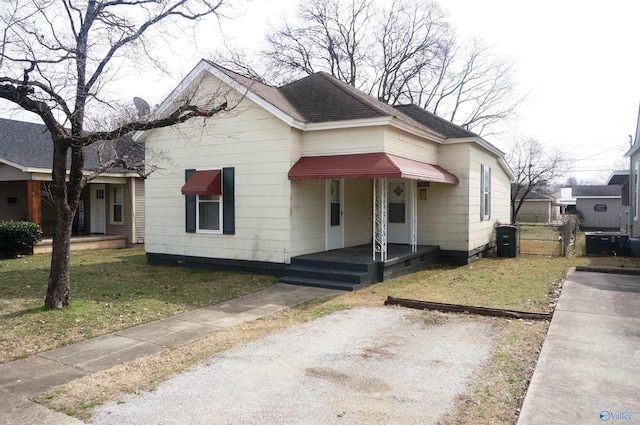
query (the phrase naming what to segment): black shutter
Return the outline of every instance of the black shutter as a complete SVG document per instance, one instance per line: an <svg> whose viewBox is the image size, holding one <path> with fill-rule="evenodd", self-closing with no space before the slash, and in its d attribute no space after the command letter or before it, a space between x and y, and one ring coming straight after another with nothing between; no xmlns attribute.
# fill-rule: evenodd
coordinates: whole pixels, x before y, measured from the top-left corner
<svg viewBox="0 0 640 425"><path fill-rule="evenodd" d="M196 195L185 195L185 215L186 219L185 222L186 232L191 233L196 233ZM189 180L192 175L197 171L194 169L185 170L185 183Z"/></svg>
<svg viewBox="0 0 640 425"><path fill-rule="evenodd" d="M235 234L235 192L234 188L235 184L235 176L234 167L223 168L222 177L223 209L223 234Z"/></svg>

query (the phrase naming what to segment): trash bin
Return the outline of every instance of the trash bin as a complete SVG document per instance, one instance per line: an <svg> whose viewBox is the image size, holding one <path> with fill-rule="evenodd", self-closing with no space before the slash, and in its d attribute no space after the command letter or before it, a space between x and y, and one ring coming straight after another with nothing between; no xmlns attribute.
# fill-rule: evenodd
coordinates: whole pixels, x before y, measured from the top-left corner
<svg viewBox="0 0 640 425"><path fill-rule="evenodd" d="M497 257L510 257L512 258L517 256L517 235L518 229L516 226L506 225L496 227L497 247Z"/></svg>

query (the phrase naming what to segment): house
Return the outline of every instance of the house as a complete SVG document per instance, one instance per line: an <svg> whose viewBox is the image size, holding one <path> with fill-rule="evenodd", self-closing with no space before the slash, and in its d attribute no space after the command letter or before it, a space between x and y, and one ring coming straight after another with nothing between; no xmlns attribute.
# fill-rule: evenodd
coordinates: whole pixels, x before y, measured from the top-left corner
<svg viewBox="0 0 640 425"><path fill-rule="evenodd" d="M625 153L625 157L629 158L630 167L628 175L628 190L625 195L628 196L628 218L626 221L628 228L628 232L632 239L640 236L639 210L640 206L639 204L640 170L640 107L639 109L635 137L631 141L630 149Z"/></svg>
<svg viewBox="0 0 640 425"><path fill-rule="evenodd" d="M523 223L538 223L549 224L557 221L560 217L562 204L560 204L558 198L550 194L547 194L536 191L531 191L526 196L519 211L515 221ZM515 183L512 183L511 189L513 194L516 189ZM516 198L516 203L519 203L522 198L521 195Z"/></svg>
<svg viewBox="0 0 640 425"><path fill-rule="evenodd" d="M0 220L30 221L39 224L42 228L45 239L51 237L55 218L53 207L47 197L48 185L51 181L53 145L45 125L0 118ZM91 181L83 190L73 226L73 232L75 236L96 234L105 236L113 236L113 242L102 244L93 244L84 246L119 246L128 243L142 243L144 239L144 183L137 173L119 171L101 175ZM98 169L98 155L95 147L86 147L85 152L85 169ZM77 244L74 249L82 245Z"/></svg>
<svg viewBox="0 0 640 425"><path fill-rule="evenodd" d="M282 276L288 282L322 286L338 268L347 269L356 262L365 262L369 275L355 278L358 286L419 269L438 258L465 264L486 253L494 244L496 223L510 223L509 189L513 175L501 151L477 135L413 105L391 107L322 72L279 87L267 86L203 59L160 106L160 111L172 112L176 101L185 96L200 100L202 107L228 104L229 111L207 119L196 118L174 127L150 130L138 135L149 152L162 151L171 159L162 172L153 173L146 181L146 250L149 263L192 266L237 268ZM321 263L331 269L321 277ZM340 280L350 278L346 269Z"/></svg>
<svg viewBox="0 0 640 425"><path fill-rule="evenodd" d="M586 185L582 186L574 186L571 193L576 200L576 209L582 212L584 219L582 226L587 229L606 230L612 230L619 231L621 223L621 215L622 211L621 202L621 187L618 185Z"/></svg>
<svg viewBox="0 0 640 425"><path fill-rule="evenodd" d="M630 220L630 206L629 187L630 183L629 178L629 170L614 170L607 183L609 185L620 187L621 203L621 208L620 231L627 234L631 233L632 222Z"/></svg>

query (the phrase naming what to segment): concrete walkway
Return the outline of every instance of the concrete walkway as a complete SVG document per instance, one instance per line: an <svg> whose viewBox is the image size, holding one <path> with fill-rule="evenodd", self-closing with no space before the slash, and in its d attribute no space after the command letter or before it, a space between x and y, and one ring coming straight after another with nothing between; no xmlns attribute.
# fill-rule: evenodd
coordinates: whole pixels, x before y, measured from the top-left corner
<svg viewBox="0 0 640 425"><path fill-rule="evenodd" d="M621 274L571 270L568 274L519 417L518 425L623 423L640 424L640 276Z"/></svg>
<svg viewBox="0 0 640 425"><path fill-rule="evenodd" d="M29 398L58 385L66 383L90 373L100 371L142 357L159 353L180 345L206 337L222 329L229 328L304 302L316 298L340 294L344 291L290 285L279 283L262 291L162 320L84 341L61 348L41 353L29 358L0 365L0 425L23 424L82 424L83 422L30 401Z"/></svg>

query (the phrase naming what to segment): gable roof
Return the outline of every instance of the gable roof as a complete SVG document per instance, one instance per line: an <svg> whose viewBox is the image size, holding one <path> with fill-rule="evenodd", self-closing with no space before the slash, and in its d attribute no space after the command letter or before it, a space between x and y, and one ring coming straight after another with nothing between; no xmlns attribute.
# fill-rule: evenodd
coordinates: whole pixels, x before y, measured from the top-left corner
<svg viewBox="0 0 640 425"><path fill-rule="evenodd" d="M0 118L0 162L14 167L26 172L50 172L52 167L53 151L53 145L50 134L45 125L8 119ZM123 138L111 143L107 148L102 150L103 162L111 153L111 149L117 149L121 146L137 155L143 155L142 149L136 149L129 138ZM94 170L99 168L99 162L97 146L88 146L84 148L85 158L84 170ZM126 172L122 169L115 169L114 172ZM135 149L130 150L132 145Z"/></svg>
<svg viewBox="0 0 640 425"><path fill-rule="evenodd" d="M572 195L574 198L597 197L621 197L621 187L618 185L586 185L582 186L572 186Z"/></svg>
<svg viewBox="0 0 640 425"><path fill-rule="evenodd" d="M160 112L168 109L184 90L186 90L205 73L210 73L275 115L291 126L303 130L311 130L350 127L364 125L391 125L406 131L416 133L424 137L426 132L433 141L443 142L455 139L466 142L474 142L496 155L505 171L513 178L513 173L504 160L504 153L478 135L435 115L416 105L399 105L394 107L371 96L341 81L325 72L319 72L279 87L274 87L235 72L208 60L201 60L165 100L160 106Z"/></svg>
<svg viewBox="0 0 640 425"><path fill-rule="evenodd" d="M542 192L530 191L525 198L527 200L542 200L546 201L555 202L557 198L550 194L540 193ZM512 195L517 188L517 183L511 183L511 191ZM517 200L522 199L522 195L518 194Z"/></svg>

